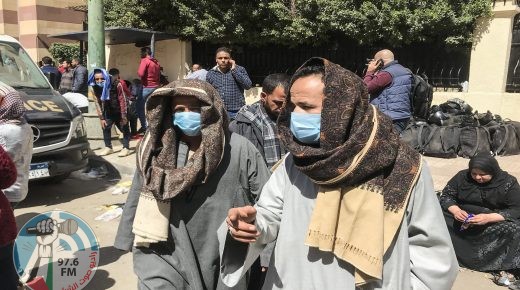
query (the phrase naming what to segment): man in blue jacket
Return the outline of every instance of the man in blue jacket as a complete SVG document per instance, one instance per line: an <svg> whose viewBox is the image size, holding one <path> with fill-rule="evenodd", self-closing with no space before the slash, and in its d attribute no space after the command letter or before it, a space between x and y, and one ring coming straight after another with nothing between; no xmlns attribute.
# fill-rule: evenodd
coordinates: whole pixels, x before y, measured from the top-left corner
<svg viewBox="0 0 520 290"><path fill-rule="evenodd" d="M413 82L413 76L410 70L402 66L394 58L394 54L387 48L376 53L373 59L369 60L367 71L364 77L364 81L370 95L370 103L376 106L382 112L391 118L395 128L398 132L402 132L406 126L411 116L410 96Z"/></svg>

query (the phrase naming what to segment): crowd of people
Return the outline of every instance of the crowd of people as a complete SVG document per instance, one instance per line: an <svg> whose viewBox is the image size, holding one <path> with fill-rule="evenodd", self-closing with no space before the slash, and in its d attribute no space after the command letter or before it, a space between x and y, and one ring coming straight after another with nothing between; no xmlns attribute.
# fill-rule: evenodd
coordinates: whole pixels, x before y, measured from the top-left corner
<svg viewBox="0 0 520 290"><path fill-rule="evenodd" d="M230 50L220 47L216 53L216 66L204 73L198 65L188 79L173 82L150 94L146 107L149 126L144 139L137 147L138 168L122 215L115 243L116 248L133 251L134 271L138 277L139 289L171 289L192 287L199 289L334 289L339 285L346 289L416 289L450 289L458 270L455 253L434 192L430 173L419 154L401 142L394 122L372 104L364 81L351 72L325 59L311 58L292 77L282 74L268 75L264 81L260 101L246 106L243 91L252 85L247 72L232 59ZM381 86L375 98L393 98L392 82ZM411 79L400 78L411 90Z"/></svg>
<svg viewBox="0 0 520 290"><path fill-rule="evenodd" d="M308 60L291 76L280 73L268 75L263 82L259 101L246 105L244 93L252 84L245 68L237 64L230 49L222 47L215 52L215 67L206 70L196 63L186 78L165 84L161 79L161 68L150 48L141 49L141 62L137 73L140 79L124 81L117 68L93 70L88 77L77 61L62 61L60 89L87 94L94 101L106 145L100 155L112 154L111 129L115 125L123 134L123 147L118 156L133 154L128 144L133 135L144 134L136 149L137 167L119 225L114 247L132 252L139 289L327 289L410 289L451 289L460 265L471 269L495 273L497 283L520 290L520 283L513 283L520 270L520 186L515 177L502 170L493 155L480 154L470 160L468 169L461 171L449 181L439 198L435 193L430 172L421 155L401 141L400 134L411 117L410 96L413 85L412 73L396 61L391 50L381 50L369 61L364 79L329 60L315 57ZM17 146L0 142L1 187L16 186L16 194L6 189L0 195L0 254L0 263L7 265L6 252L12 250L12 202L26 195L27 174L13 174L13 169L27 168L27 160L14 153L9 157L9 149L30 150L31 144L21 137L16 140ZM16 124L16 130L24 130L23 106L16 94L0 87L0 123ZM10 271L1 271L0 283L12 276ZM42 71L51 72L46 59Z"/></svg>

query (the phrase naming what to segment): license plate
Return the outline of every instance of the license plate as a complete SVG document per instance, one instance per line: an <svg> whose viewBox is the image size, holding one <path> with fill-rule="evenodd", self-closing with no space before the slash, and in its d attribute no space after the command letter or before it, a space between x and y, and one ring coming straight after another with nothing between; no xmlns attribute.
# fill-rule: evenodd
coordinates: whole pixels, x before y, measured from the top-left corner
<svg viewBox="0 0 520 290"><path fill-rule="evenodd" d="M29 176L29 179L36 179L50 176L49 171L49 164L46 162L42 163L38 163L32 164L30 166Z"/></svg>

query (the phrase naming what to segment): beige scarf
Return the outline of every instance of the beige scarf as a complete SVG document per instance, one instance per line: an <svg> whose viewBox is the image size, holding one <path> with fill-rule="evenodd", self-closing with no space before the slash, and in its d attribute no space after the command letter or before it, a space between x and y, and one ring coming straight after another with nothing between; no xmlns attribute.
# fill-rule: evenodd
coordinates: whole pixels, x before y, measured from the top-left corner
<svg viewBox="0 0 520 290"><path fill-rule="evenodd" d="M323 251L332 252L339 258L355 266L355 282L358 287L374 280L382 279L383 263L383 257L396 235L403 218L406 207L402 207L395 210L385 209L383 194L383 188L369 183L364 183L358 186L336 187L324 186L328 184L332 184L350 174L364 158L374 139L379 124L375 107L371 106L374 112L372 120L374 124L368 141L363 149L355 156L354 161L344 172L337 177L325 182L313 180L316 184L320 184L315 206L308 229L308 233L305 244L311 247L316 247ZM411 186L406 194L405 204L407 204L412 188ZM412 185L415 184L420 172L420 167L416 172Z"/></svg>

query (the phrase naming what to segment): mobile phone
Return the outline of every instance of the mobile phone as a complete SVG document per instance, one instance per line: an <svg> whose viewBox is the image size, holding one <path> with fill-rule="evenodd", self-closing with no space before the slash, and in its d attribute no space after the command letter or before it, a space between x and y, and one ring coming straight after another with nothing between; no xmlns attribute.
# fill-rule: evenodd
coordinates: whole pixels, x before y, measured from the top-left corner
<svg viewBox="0 0 520 290"><path fill-rule="evenodd" d="M460 228L460 232L461 231L465 230L470 226L469 221L473 216L474 218L474 215L470 213L467 217L463 222Z"/></svg>
<svg viewBox="0 0 520 290"><path fill-rule="evenodd" d="M383 68L384 64L383 60L381 59L379 59L375 62L377 63L377 67L376 70L379 70Z"/></svg>

